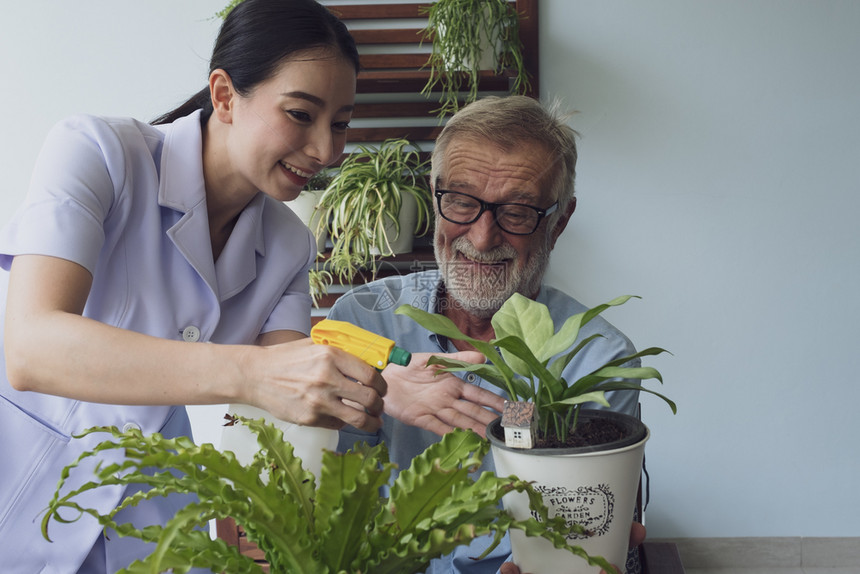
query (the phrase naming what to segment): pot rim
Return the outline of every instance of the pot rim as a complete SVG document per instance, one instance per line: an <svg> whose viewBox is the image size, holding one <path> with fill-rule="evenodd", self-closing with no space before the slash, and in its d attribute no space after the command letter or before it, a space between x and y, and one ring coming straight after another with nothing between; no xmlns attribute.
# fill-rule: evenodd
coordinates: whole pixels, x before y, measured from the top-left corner
<svg viewBox="0 0 860 574"><path fill-rule="evenodd" d="M487 425L486 435L493 448L497 448L526 455L542 456L593 455L600 455L635 448L650 438L650 430L640 419L634 416L613 411L593 409L583 409L580 413L580 421L588 419L603 418L608 418L630 429L631 435L619 440L597 445L557 448L535 448L529 449L513 448L506 445L504 441L494 436L493 430L501 426L501 417L497 417Z"/></svg>

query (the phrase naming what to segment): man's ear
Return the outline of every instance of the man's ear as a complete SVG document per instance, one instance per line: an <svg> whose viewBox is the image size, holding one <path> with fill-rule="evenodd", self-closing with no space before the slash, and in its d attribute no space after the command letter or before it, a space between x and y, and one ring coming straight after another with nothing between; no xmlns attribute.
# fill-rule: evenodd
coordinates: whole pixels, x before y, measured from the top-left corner
<svg viewBox="0 0 860 574"><path fill-rule="evenodd" d="M550 249L554 249L556 242L558 238L564 230L575 210L577 201L576 197L573 197L563 213L559 217L554 228L551 230Z"/></svg>
<svg viewBox="0 0 860 574"><path fill-rule="evenodd" d="M213 114L217 119L223 123L228 124L232 123L232 115L236 97L230 76L222 69L217 69L212 71L209 77L209 81L210 95L213 107Z"/></svg>

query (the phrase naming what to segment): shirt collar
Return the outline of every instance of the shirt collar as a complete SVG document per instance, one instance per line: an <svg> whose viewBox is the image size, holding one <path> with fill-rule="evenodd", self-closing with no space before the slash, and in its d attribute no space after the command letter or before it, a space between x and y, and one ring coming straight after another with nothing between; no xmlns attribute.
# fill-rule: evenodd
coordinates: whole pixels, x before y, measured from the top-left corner
<svg viewBox="0 0 860 574"><path fill-rule="evenodd" d="M201 110L199 110L168 125L160 127L165 133L162 149L160 165L160 180L158 200L160 205L186 213L205 201L205 189L202 156L202 129L200 121Z"/></svg>

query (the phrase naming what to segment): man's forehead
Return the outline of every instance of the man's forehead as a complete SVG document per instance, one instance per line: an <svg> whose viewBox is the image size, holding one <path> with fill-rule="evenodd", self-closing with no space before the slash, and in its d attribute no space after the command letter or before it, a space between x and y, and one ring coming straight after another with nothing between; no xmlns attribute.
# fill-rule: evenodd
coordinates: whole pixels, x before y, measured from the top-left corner
<svg viewBox="0 0 860 574"><path fill-rule="evenodd" d="M548 155L539 144L505 148L486 139L479 140L472 138L453 141L446 152L446 161L437 184L452 189L467 190L489 186L500 189L517 190L530 194L545 186L545 180L550 162Z"/></svg>

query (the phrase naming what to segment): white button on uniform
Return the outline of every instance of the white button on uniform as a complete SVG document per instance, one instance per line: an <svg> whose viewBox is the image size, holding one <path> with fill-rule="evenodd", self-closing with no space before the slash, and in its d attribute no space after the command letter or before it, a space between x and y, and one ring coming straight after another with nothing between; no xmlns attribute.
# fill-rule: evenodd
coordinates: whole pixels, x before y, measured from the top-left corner
<svg viewBox="0 0 860 574"><path fill-rule="evenodd" d="M187 342L197 342L200 338L200 331L197 327L193 326L188 326L183 329L182 334L183 340Z"/></svg>
<svg viewBox="0 0 860 574"><path fill-rule="evenodd" d="M136 423L132 422L128 422L123 425L122 432L126 433L133 430L140 431L141 427Z"/></svg>

